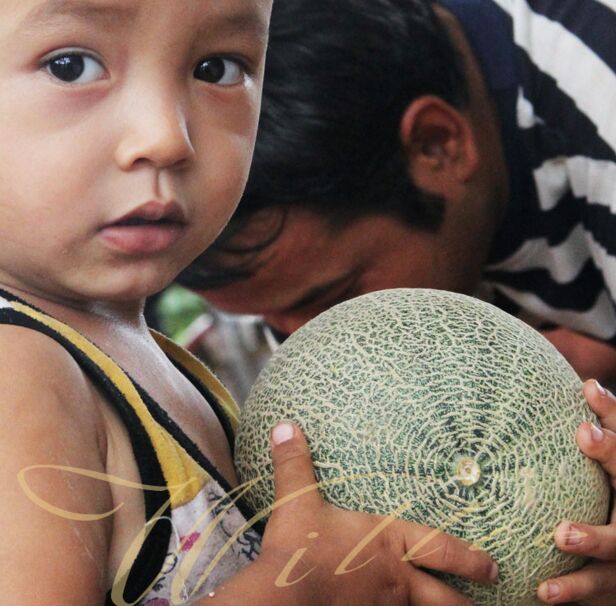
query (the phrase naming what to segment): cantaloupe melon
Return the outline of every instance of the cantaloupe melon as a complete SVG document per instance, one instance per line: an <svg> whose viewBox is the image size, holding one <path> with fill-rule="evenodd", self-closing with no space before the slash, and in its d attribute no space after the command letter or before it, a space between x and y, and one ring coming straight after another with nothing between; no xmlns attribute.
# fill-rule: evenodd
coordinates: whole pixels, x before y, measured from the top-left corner
<svg viewBox="0 0 616 606"><path fill-rule="evenodd" d="M445 575L446 580L472 598L478 606L522 606L540 604L535 595L539 582L583 565L579 558L564 554L554 547L553 530L563 518L602 525L608 517L609 486L601 467L580 453L573 436L582 421L596 420L583 398L580 380L562 356L538 332L495 307L467 296L440 291L398 288L365 295L332 308L297 331L281 347L259 377L245 405L236 447L236 463L243 483L264 476L246 495L255 510L264 510L273 501L269 439L271 427L284 418L297 422L307 435L321 482L361 474L377 475L325 485L321 490L328 500L344 508L388 515L406 502L410 504L401 517L446 530L488 551L500 564L500 583L492 588Z"/></svg>

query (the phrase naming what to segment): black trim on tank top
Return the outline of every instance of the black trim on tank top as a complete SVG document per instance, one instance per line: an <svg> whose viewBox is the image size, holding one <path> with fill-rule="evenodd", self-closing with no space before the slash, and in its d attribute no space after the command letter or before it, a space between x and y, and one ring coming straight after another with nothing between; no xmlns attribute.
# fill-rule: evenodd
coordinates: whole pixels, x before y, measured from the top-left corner
<svg viewBox="0 0 616 606"><path fill-rule="evenodd" d="M165 352L168 358L179 372L186 377L189 381L197 390L201 395L211 406L218 419L221 424L231 449L231 453L234 454L235 440L235 434L228 416L218 399L202 381L178 360L174 358Z"/></svg>
<svg viewBox="0 0 616 606"><path fill-rule="evenodd" d="M133 381L141 397L152 416L186 451L221 487L229 495L234 494L234 489L218 469L205 455L195 443L156 401L146 391ZM219 410L227 425L229 423L216 399L204 385L178 362L170 358L179 371L188 374L187 378L193 377L193 384L212 407L218 417ZM234 500L234 504L248 522L255 514L252 508L246 503L244 498L240 497ZM251 527L262 535L265 527L264 522L257 522Z"/></svg>

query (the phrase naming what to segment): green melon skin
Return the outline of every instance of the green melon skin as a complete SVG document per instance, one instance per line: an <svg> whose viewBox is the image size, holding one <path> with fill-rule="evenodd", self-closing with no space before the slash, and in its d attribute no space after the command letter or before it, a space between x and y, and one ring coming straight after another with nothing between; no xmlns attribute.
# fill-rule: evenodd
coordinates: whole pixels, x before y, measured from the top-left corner
<svg viewBox="0 0 616 606"><path fill-rule="evenodd" d="M610 488L601 467L580 453L573 437L580 422L596 420L583 398L580 379L553 346L535 330L493 306L470 297L443 291L416 289L397 289L371 293L335 306L300 329L283 344L260 375L245 405L236 444L236 465L243 483L261 478L245 496L256 512L264 510L274 502L269 437L272 426L284 419L296 422L307 434L319 481L333 481L320 489L327 500L343 508L387 515L408 503L400 517L446 531L486 550L500 563L500 582L488 588L450 575L439 575L481 606L534 606L542 603L534 596L540 582L581 567L583 559L558 552L552 539L555 526L563 519L595 524L607 523ZM344 480L359 473L372 476Z"/></svg>

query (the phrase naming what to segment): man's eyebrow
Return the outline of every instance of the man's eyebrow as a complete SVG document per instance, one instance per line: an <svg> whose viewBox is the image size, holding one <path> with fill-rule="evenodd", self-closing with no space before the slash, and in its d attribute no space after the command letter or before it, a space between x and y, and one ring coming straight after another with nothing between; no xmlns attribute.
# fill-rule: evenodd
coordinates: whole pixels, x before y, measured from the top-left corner
<svg viewBox="0 0 616 606"><path fill-rule="evenodd" d="M29 29L40 26L61 17L72 17L87 20L103 20L126 21L134 18L138 10L137 4L129 6L110 3L95 2L84 0L49 0L31 10L21 22L20 28Z"/></svg>

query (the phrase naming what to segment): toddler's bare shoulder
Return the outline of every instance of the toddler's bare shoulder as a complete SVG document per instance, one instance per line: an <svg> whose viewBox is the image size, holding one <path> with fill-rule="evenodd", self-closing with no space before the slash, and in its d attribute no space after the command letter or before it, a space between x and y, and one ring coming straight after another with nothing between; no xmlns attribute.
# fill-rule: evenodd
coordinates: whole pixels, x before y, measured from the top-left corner
<svg viewBox="0 0 616 606"><path fill-rule="evenodd" d="M114 508L113 495L105 478L106 463L100 440L98 395L72 357L56 342L42 334L19 327L0 325L0 482L4 489L0 512L7 528L6 544L0 547L0 558L9 570L21 572L9 581L0 580L0 588L10 603L22 603L17 596L32 595L33 587L45 593L53 603L66 603L77 585L85 595L94 596L93 602L102 603L107 580L108 555L113 533L112 518L105 514ZM62 553L62 566L51 565L58 557ZM88 514L90 522L80 521L82 514Z"/></svg>
<svg viewBox="0 0 616 606"><path fill-rule="evenodd" d="M85 444L93 444L100 451L103 422L100 410L100 395L73 358L61 345L49 337L36 331L18 326L0 325L0 434L7 434L7 427L11 427L11 435L17 439L36 434L41 428L45 427L45 437L71 435Z"/></svg>

